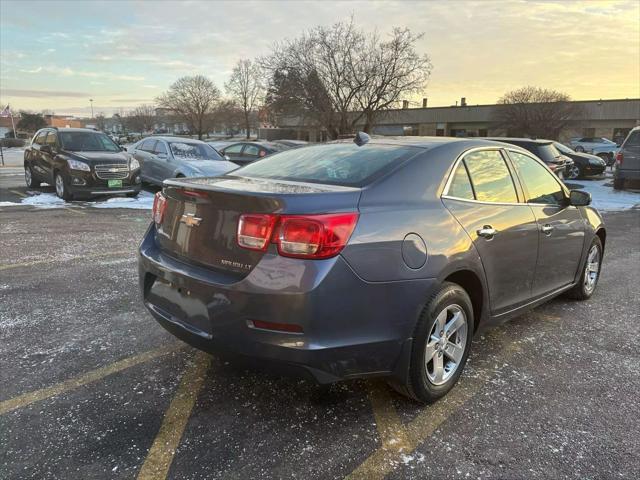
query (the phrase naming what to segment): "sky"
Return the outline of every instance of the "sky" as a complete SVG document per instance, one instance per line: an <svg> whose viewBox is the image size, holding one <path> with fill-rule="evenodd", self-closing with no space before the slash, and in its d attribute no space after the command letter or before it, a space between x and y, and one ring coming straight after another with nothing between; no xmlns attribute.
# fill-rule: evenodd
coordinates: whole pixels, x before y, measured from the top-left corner
<svg viewBox="0 0 640 480"><path fill-rule="evenodd" d="M563 91L578 100L640 97L640 0L584 1L492 1L406 2L396 1L346 2L314 1L247 2L152 0L93 2L78 0L65 2L0 0L0 109L10 102L13 110L50 111L57 114L90 115L92 100L95 114L126 111L140 104L150 104L175 80L183 75L205 74L222 90L237 59L266 55L275 42L297 36L316 25L330 25L353 16L358 27L385 35L396 25L425 34L415 47L430 57L434 68L425 91L410 99L417 104L423 96L428 98L429 106L448 106L465 96L468 104L492 104L506 91L530 85Z"/></svg>

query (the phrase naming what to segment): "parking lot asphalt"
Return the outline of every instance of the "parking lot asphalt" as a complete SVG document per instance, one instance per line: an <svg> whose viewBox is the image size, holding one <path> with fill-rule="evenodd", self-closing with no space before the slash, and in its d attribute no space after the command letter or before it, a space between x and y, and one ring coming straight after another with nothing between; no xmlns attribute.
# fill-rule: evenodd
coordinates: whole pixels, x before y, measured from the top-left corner
<svg viewBox="0 0 640 480"><path fill-rule="evenodd" d="M344 478L502 478L589 479L640 478L640 418L638 412L640 385L640 209L605 215L609 233L599 288L588 303L559 298L504 325L477 335L462 380L446 398L429 407L419 406L394 393L380 380L354 381L323 387L303 380L276 377L195 351L163 331L143 308L137 286L136 248L149 222L149 211L73 208L38 209L16 206L0 208L0 479L59 479ZM4 181L0 193L7 200L21 191L11 179Z"/></svg>

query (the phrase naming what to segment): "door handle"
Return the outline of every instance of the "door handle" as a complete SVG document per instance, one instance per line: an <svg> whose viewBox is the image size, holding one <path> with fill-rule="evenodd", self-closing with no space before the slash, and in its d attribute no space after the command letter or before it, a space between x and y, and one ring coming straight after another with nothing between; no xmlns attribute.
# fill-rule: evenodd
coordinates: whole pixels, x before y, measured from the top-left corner
<svg viewBox="0 0 640 480"><path fill-rule="evenodd" d="M546 224L541 227L541 231L546 235L551 235L551 234L554 229L554 227L549 224Z"/></svg>
<svg viewBox="0 0 640 480"><path fill-rule="evenodd" d="M487 239L491 239L496 235L497 231L496 229L489 225L485 225L485 226L477 231L478 236L480 236Z"/></svg>

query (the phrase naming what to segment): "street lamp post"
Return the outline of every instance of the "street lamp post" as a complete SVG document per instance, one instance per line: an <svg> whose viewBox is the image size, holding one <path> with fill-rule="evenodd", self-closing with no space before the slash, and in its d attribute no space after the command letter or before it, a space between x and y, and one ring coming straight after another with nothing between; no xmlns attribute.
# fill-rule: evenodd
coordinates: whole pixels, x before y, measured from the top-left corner
<svg viewBox="0 0 640 480"><path fill-rule="evenodd" d="M91 116L92 120L94 118L93 107L93 99L89 99L91 107Z"/></svg>

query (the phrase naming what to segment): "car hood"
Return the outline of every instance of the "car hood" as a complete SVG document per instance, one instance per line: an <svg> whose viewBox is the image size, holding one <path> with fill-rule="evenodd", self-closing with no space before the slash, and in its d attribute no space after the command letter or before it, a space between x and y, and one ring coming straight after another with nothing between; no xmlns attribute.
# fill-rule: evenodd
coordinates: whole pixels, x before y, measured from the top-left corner
<svg viewBox="0 0 640 480"><path fill-rule="evenodd" d="M199 172L207 176L213 176L220 175L239 168L237 164L227 161L220 161L216 160L212 161L200 160L194 161L185 161L185 163L195 171Z"/></svg>
<svg viewBox="0 0 640 480"><path fill-rule="evenodd" d="M128 163L131 156L125 152L107 152L85 151L64 151L64 154L74 159L82 161L90 164L101 163L124 164Z"/></svg>

